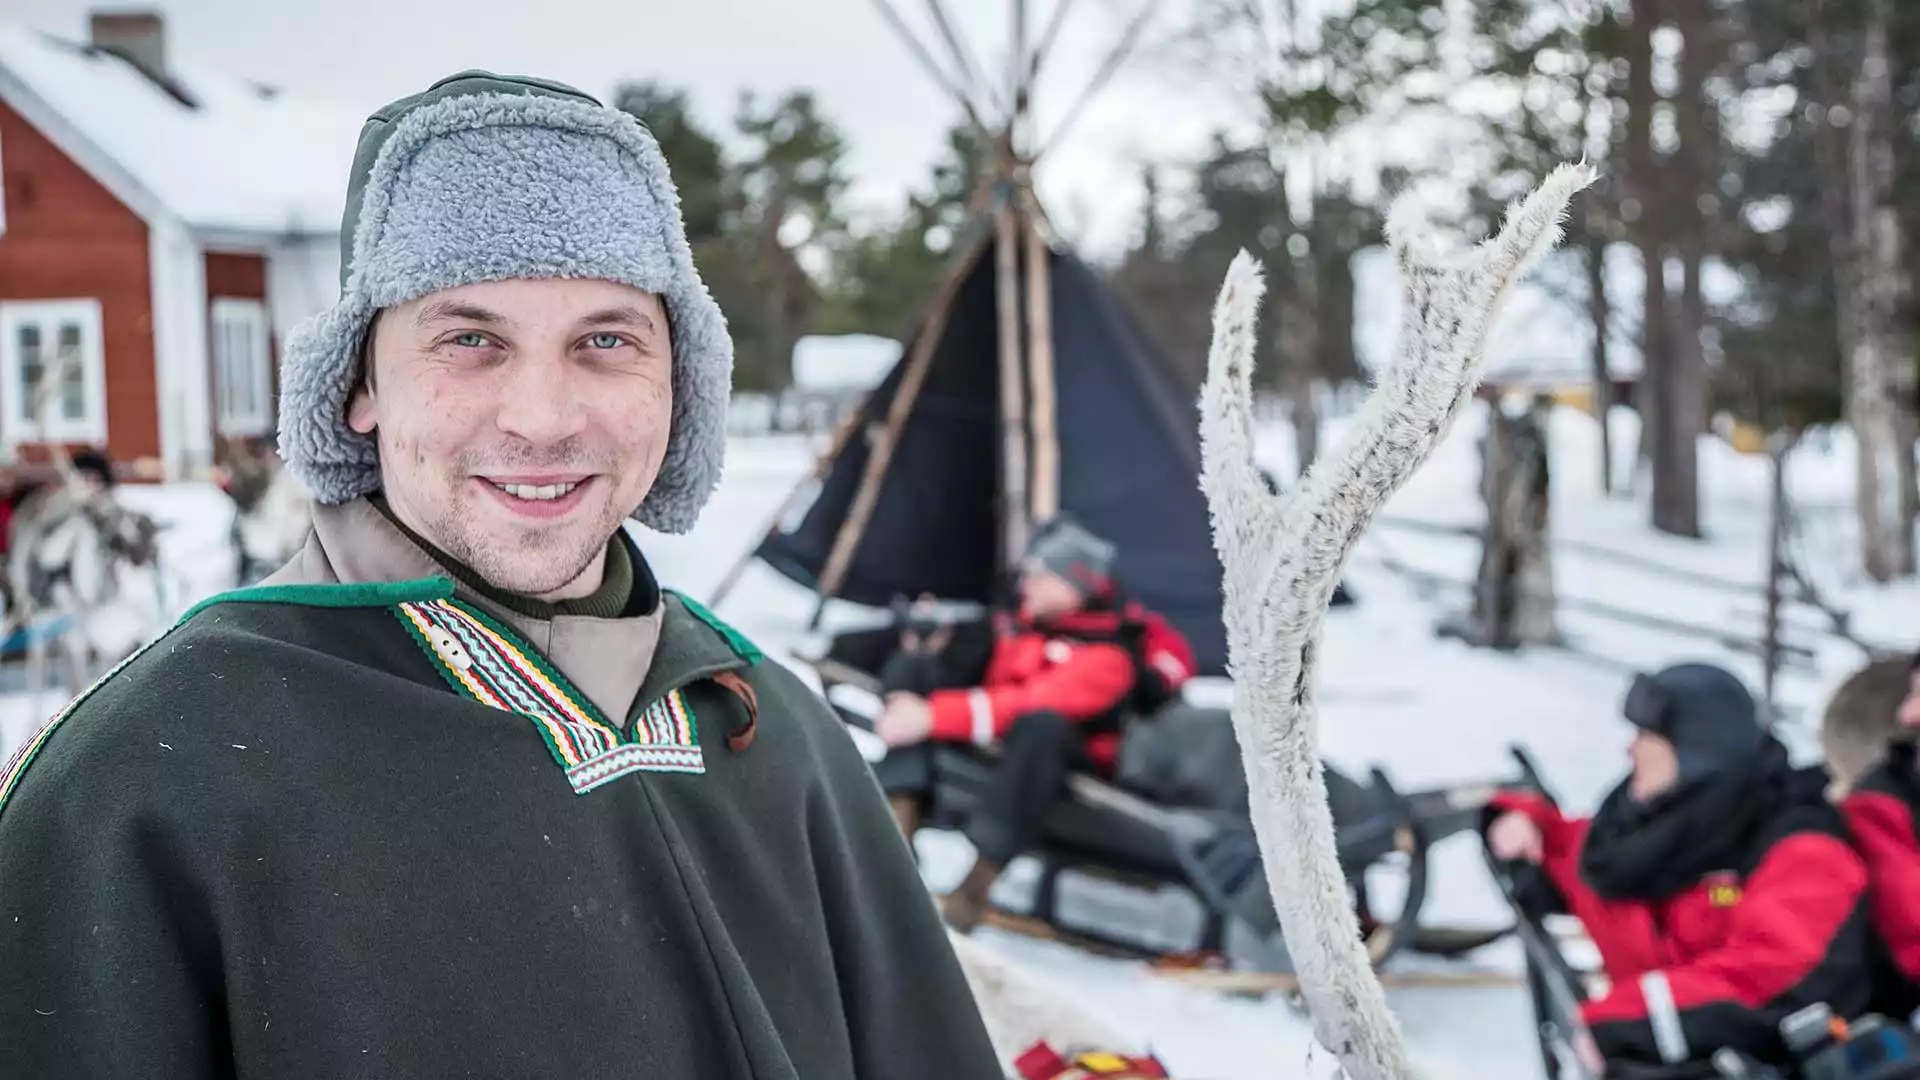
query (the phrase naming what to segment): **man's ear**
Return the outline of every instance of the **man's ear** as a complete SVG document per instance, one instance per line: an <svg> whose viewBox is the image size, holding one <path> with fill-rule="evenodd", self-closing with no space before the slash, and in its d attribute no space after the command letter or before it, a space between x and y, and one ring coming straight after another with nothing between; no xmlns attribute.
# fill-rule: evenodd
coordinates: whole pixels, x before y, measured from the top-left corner
<svg viewBox="0 0 1920 1080"><path fill-rule="evenodd" d="M346 420L349 428L362 435L370 435L375 429L376 412L372 386L363 380L355 388L347 403Z"/></svg>
<svg viewBox="0 0 1920 1080"><path fill-rule="evenodd" d="M374 383L375 377L373 346L374 335L380 320L381 312L371 319L362 336L356 360L359 375L347 405L346 418L349 428L362 435L371 434L375 427Z"/></svg>

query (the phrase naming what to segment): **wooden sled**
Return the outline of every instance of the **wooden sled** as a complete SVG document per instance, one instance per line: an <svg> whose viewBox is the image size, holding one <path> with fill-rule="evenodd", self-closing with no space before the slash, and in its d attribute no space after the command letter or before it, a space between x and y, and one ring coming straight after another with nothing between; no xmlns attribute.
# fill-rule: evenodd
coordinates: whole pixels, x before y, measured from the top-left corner
<svg viewBox="0 0 1920 1080"><path fill-rule="evenodd" d="M1068 794L1047 815L1040 849L1028 853L1041 870L1027 911L994 910L989 924L1101 954L1146 960L1172 977L1228 985L1225 979L1195 972L1224 966L1236 970L1240 992L1290 989L1292 966L1280 935L1250 825L1242 818L1201 807L1161 805L1089 771L1068 778ZM1333 805L1341 863L1348 879L1371 961L1377 970L1402 950L1453 959L1507 936L1511 928L1423 926L1419 916L1427 894L1428 852L1431 843L1472 827L1497 786L1489 782L1402 794L1378 768L1364 785L1328 767L1326 777ZM1203 911L1201 930L1187 948L1170 949L1125 935L1123 928L1068 924L1058 904L1060 877L1068 872L1145 890L1178 889L1192 897ZM823 654L794 657L817 673L830 702L842 686L878 695L880 670L898 633L890 626L835 636ZM969 747L941 746L937 786L922 824L934 829L956 829L964 822L991 775L992 754ZM1366 882L1367 872L1388 865L1404 873L1404 897L1397 912L1377 911ZM855 740L875 742L868 717L837 705ZM1226 710L1219 710L1219 723L1231 724Z"/></svg>

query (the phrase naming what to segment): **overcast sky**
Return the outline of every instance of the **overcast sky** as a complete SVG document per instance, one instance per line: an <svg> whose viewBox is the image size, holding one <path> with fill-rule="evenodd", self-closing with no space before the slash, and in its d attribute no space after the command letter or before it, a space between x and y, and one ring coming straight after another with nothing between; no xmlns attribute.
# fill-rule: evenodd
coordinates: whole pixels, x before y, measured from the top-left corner
<svg viewBox="0 0 1920 1080"><path fill-rule="evenodd" d="M870 0L163 0L169 53L302 94L331 97L370 110L466 66L558 78L605 97L622 79L651 77L686 87L710 125L724 127L743 88L768 94L809 86L851 139L850 169L861 201L889 207L924 178L943 131L958 115L951 98L923 73ZM1226 117L1218 97L1166 55L1165 38L1180 17L1183 0L1155 0L1160 7L1146 46L1075 121L1066 139L1042 164L1039 184L1053 218L1092 256L1110 253L1138 227L1140 160L1190 160L1204 149L1209 132ZM1035 100L1043 132L1052 130L1143 0L1076 0ZM997 76L1005 70L1010 7L1008 0L946 0L978 60ZM88 0L7 0L5 18L78 40L86 35ZM891 0L930 47L939 46L923 0ZM1031 35L1037 39L1058 0L1030 0Z"/></svg>

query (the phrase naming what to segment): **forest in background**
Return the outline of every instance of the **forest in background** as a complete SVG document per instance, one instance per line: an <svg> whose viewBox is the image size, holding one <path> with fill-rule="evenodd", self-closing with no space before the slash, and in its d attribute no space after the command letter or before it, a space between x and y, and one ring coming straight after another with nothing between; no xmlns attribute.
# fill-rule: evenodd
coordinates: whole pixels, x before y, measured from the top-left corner
<svg viewBox="0 0 1920 1080"><path fill-rule="evenodd" d="M1252 135L1220 133L1200 162L1154 162L1126 181L1147 206L1125 255L1103 271L1149 335L1198 384L1213 293L1232 254L1244 246L1264 258L1270 289L1261 376L1293 405L1306 461L1314 448L1316 391L1365 379L1353 347L1353 254L1378 243L1385 200L1409 184L1432 178L1459 192L1459 226L1487 231L1502 208L1558 162L1584 157L1600 167L1602 182L1579 201L1566 246L1585 260L1585 287L1567 291L1569 309L1598 327L1628 325L1641 360L1631 403L1644 418L1640 457L1650 465L1650 525L1673 536L1701 535L1696 442L1719 412L1790 439L1813 425L1844 421L1862 445L1859 482L1863 567L1877 581L1914 574L1913 524L1920 511L1913 461L1920 366L1914 350L1920 215L1920 65L1895 58L1920 56L1920 6L1873 0L1483 0L1475 4L1352 0L1310 17L1288 0L1195 0L1193 19L1156 49L1156 62L1181 64L1243 96L1259 120ZM958 115L928 176L888 219L855 223L848 208L847 137L806 90L741 97L726 135L703 127L683 90L649 81L622 86L615 103L649 124L674 168L696 257L734 327L740 390L777 390L789 384L792 347L803 334L865 332L903 339L911 333L971 214L989 155ZM1355 175L1351 147L1386 127L1430 119L1464 140L1442 159ZM1664 286L1612 297L1600 269L1607 250L1631 252ZM1737 295L1717 301L1701 285L1710 261L1738 276ZM1594 371L1619 370L1607 347L1619 334L1595 333Z"/></svg>

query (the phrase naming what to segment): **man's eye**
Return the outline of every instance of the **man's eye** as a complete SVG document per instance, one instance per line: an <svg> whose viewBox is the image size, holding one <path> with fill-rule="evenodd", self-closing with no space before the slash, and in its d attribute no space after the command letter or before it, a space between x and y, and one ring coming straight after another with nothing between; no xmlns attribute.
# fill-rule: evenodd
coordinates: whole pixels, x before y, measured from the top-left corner
<svg viewBox="0 0 1920 1080"><path fill-rule="evenodd" d="M605 333L591 335L590 342L593 347L599 349L612 349L617 348L623 343L623 339L617 334Z"/></svg>
<svg viewBox="0 0 1920 1080"><path fill-rule="evenodd" d="M464 332L459 334L453 339L455 344L465 347L474 348L484 347L487 343L485 335L475 332Z"/></svg>

